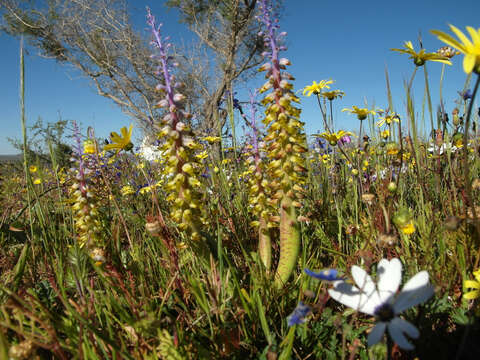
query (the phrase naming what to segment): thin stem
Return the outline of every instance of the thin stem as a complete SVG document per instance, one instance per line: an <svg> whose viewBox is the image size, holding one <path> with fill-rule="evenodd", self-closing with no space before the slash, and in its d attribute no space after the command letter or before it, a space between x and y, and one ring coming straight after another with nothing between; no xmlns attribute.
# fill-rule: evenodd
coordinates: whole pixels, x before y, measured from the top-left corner
<svg viewBox="0 0 480 360"><path fill-rule="evenodd" d="M333 123L334 125L333 116L333 104L332 106L333 100L329 100L330 110L330 115L331 127L333 131L334 129Z"/></svg>
<svg viewBox="0 0 480 360"><path fill-rule="evenodd" d="M325 129L330 133L332 133L332 132L329 127L327 121L327 117L325 112L322 106L320 99L320 95L318 94L316 94L318 103L322 114L324 125Z"/></svg>
<svg viewBox="0 0 480 360"><path fill-rule="evenodd" d="M476 213L475 205L472 200L472 191L470 177L469 179L470 170L468 162L468 155L469 151L468 146L468 135L471 115L474 102L480 83L480 74L477 74L477 78L475 84L471 100L470 101L466 118L465 123L465 130L463 142L464 149L463 154L463 162L465 181L466 193L469 204L470 203L474 220L475 228L476 226L477 237L480 237L480 225L478 222L477 211ZM480 260L480 251L479 251L476 258L474 268L477 268ZM465 213L467 210L467 203L465 207Z"/></svg>
<svg viewBox="0 0 480 360"><path fill-rule="evenodd" d="M428 75L426 64L424 64L423 68L424 68L425 88L428 104L430 118L430 122L432 134L432 138L435 139L435 137L433 133L434 127L433 118L433 114L431 98L430 92L429 88Z"/></svg>
<svg viewBox="0 0 480 360"><path fill-rule="evenodd" d="M442 122L444 117L445 112L443 104L443 100L442 93L443 82L446 64L442 64L442 68L440 77L439 86L439 99L441 110L441 112ZM440 128L440 121L441 120L437 119L437 127ZM443 139L443 134L442 137Z"/></svg>

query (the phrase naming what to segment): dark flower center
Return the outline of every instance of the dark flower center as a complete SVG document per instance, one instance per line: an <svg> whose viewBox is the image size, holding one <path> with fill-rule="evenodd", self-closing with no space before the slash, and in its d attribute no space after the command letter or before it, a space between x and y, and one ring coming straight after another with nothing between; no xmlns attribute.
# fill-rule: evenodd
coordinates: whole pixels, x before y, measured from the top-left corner
<svg viewBox="0 0 480 360"><path fill-rule="evenodd" d="M375 315L378 319L380 321L384 322L388 322L392 320L395 316L393 308L389 303L384 303L376 308L375 311Z"/></svg>

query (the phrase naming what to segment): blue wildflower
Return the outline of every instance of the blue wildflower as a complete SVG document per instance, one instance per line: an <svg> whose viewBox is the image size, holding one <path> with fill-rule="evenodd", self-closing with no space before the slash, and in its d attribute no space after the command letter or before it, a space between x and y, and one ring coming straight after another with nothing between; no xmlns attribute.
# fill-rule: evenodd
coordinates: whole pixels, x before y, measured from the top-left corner
<svg viewBox="0 0 480 360"><path fill-rule="evenodd" d="M303 301L300 301L297 306L294 310L287 318L287 320L288 326L292 326L298 324L302 324L306 322L305 318L311 311L310 307L302 302Z"/></svg>
<svg viewBox="0 0 480 360"><path fill-rule="evenodd" d="M315 272L308 269L304 269L305 273L310 276L316 278L320 280L331 281L342 280L342 278L338 276L338 271L335 269L331 269L323 270L319 272Z"/></svg>

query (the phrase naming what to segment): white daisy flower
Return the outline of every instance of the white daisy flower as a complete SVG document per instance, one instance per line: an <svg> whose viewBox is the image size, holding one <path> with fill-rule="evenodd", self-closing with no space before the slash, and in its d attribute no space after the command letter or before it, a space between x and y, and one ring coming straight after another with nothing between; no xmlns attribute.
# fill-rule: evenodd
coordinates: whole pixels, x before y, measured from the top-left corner
<svg viewBox="0 0 480 360"><path fill-rule="evenodd" d="M420 334L416 326L397 316L407 309L422 303L429 299L434 293L433 287L429 282L428 272L424 271L419 272L406 283L400 293L396 294L401 281L402 265L399 259L395 258L391 260L383 259L377 265L377 285L364 270L357 266L353 266L351 270L353 278L357 286L351 285L344 281L337 281L329 292L330 296L337 301L356 310L377 318L377 323L368 336L368 347L381 341L386 328L395 343L401 348L407 350L411 350L415 347L406 339L405 334L414 339L418 338Z"/></svg>

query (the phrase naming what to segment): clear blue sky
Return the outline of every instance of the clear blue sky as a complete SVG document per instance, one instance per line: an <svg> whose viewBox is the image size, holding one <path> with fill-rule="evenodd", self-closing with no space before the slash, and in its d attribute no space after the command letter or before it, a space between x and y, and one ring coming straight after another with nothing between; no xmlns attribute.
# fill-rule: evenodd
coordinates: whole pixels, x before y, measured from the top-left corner
<svg viewBox="0 0 480 360"><path fill-rule="evenodd" d="M331 79L336 81L331 88L344 90L347 96L336 102L335 110L336 128L356 131L358 127L357 117L340 112L343 107L363 106L365 100L385 109L387 105L384 70L388 66L395 108L401 115L405 114L405 95L403 83L412 73L414 66L408 56L392 52L390 48L401 48L405 40L412 40L418 50L418 32L422 34L424 47L431 53L444 45L428 32L431 28L449 31L448 24L453 24L464 30L467 25L479 28L480 0L467 0L460 2L442 0L392 1L355 1L287 0L284 15L280 23L281 31L287 31L288 50L282 54L294 64L288 69L296 78L295 89L300 89L314 80ZM46 122L53 122L60 118L77 120L83 127L94 126L97 135L103 136L133 122L110 101L97 95L91 83L70 67L58 65L55 61L37 57L35 49L29 49L29 54L26 58L26 108L27 122L31 123L40 117ZM19 101L19 40L0 34L0 46L2 53L0 60L0 123L3 131L0 135L0 155L17 152L7 143L6 136L20 138ZM146 33L145 16L145 6L149 5L158 21L164 22L163 33L170 36L173 42L192 37L178 22L176 12L168 11L158 1L156 6L144 1L130 1L136 28ZM461 66L463 55L453 58L453 66L447 68L444 83L444 99L449 113L455 106L454 101L458 96L457 91L462 89L466 77ZM302 120L306 122L307 133L311 134L321 128L320 114L314 97L302 97ZM441 63L428 63L433 104L435 109L438 102L438 80L440 76ZM417 110L421 111L424 83L422 70L417 75L414 85ZM251 86L260 86L262 78L260 74L258 79L252 82ZM239 89L239 94L245 93L243 89Z"/></svg>

